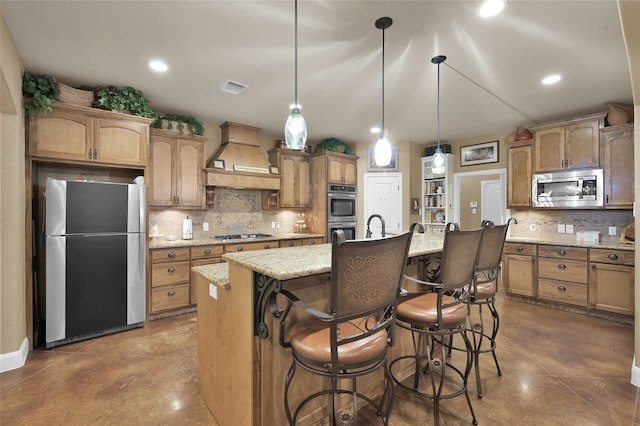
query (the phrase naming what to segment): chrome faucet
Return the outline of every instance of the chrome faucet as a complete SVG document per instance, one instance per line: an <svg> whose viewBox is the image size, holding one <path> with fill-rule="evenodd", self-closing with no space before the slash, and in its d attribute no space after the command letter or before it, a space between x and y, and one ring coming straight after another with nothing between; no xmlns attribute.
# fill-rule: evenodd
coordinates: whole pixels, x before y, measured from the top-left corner
<svg viewBox="0 0 640 426"><path fill-rule="evenodd" d="M381 230L381 236L385 238L385 222L382 216L378 214L373 214L368 218L367 223L367 227L366 234L365 238L371 238L372 234L370 228L370 223L372 219L376 217L380 219L382 229Z"/></svg>

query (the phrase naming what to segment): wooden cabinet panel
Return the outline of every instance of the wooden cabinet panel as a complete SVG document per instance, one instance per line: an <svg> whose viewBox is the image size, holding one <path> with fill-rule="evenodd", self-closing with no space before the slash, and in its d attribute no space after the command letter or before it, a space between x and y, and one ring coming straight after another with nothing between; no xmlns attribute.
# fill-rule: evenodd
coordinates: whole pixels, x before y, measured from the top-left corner
<svg viewBox="0 0 640 426"><path fill-rule="evenodd" d="M575 283L563 281L558 281L545 278L538 278L538 297L542 299L586 307L588 294L587 285L583 285Z"/></svg>
<svg viewBox="0 0 640 426"><path fill-rule="evenodd" d="M147 161L147 153L148 133L149 125L140 123L109 119L102 119L98 118L96 121L96 137L94 145L94 159L100 162L144 166Z"/></svg>
<svg viewBox="0 0 640 426"><path fill-rule="evenodd" d="M532 147L530 143L525 145L508 148L507 153L508 160L507 187L507 201L508 207L531 207L532 177Z"/></svg>
<svg viewBox="0 0 640 426"><path fill-rule="evenodd" d="M281 175L280 184L279 207L284 208L306 208L311 207L311 156L304 152L293 151L280 149L269 150L269 158L271 163L279 167Z"/></svg>
<svg viewBox="0 0 640 426"><path fill-rule="evenodd" d="M634 267L632 266L598 263L592 263L590 273L589 306L592 308L627 315L634 315Z"/></svg>
<svg viewBox="0 0 640 426"><path fill-rule="evenodd" d="M172 132L152 128L151 135L151 166L148 173L150 182L149 194L150 206L165 207L204 208L204 184L203 180L204 156L204 144L205 138L192 135L178 135Z"/></svg>
<svg viewBox="0 0 640 426"><path fill-rule="evenodd" d="M204 246L193 246L191 249L191 260L198 259L205 259L210 257L219 256L223 255L224 249L224 245L208 245Z"/></svg>
<svg viewBox="0 0 640 426"><path fill-rule="evenodd" d="M261 250L275 248L279 248L279 241L267 241L265 242L255 242L241 243L225 244L225 253L246 251Z"/></svg>
<svg viewBox="0 0 640 426"><path fill-rule="evenodd" d="M623 265L634 266L635 259L635 255L634 251L630 251L609 249L601 249L591 248L589 258L591 262L614 264L619 265Z"/></svg>
<svg viewBox="0 0 640 426"><path fill-rule="evenodd" d="M151 310L153 313L183 307L189 305L190 289L189 283L184 283L184 284L161 287L153 289L151 297L152 301Z"/></svg>
<svg viewBox="0 0 640 426"><path fill-rule="evenodd" d="M190 266L189 261L185 261L181 262L170 262L153 264L151 272L152 274L152 287L155 287L184 282L188 283L190 279Z"/></svg>
<svg viewBox="0 0 640 426"><path fill-rule="evenodd" d="M565 151L565 137L564 128L560 127L538 131L535 132L535 168L536 172L540 172L558 170L564 169Z"/></svg>
<svg viewBox="0 0 640 426"><path fill-rule="evenodd" d="M537 296L536 279L535 257L526 255L510 254L505 253L503 259L502 280L505 290L504 292L533 297Z"/></svg>
<svg viewBox="0 0 640 426"><path fill-rule="evenodd" d="M306 238L302 240L302 245L310 245L323 244L324 242L324 238L320 237L316 237L314 238Z"/></svg>
<svg viewBox="0 0 640 426"><path fill-rule="evenodd" d="M611 208L632 208L634 200L634 143L633 124L605 128L601 130L601 139L602 161L604 172L604 186L605 206Z"/></svg>
<svg viewBox="0 0 640 426"><path fill-rule="evenodd" d="M581 247L566 246L546 245L538 245L538 257L544 257L562 259L566 259L584 261L588 261L588 249Z"/></svg>
<svg viewBox="0 0 640 426"><path fill-rule="evenodd" d="M156 249L151 251L151 259L152 263L169 262L188 260L190 257L190 249L187 247L181 247L183 248L178 248Z"/></svg>
<svg viewBox="0 0 640 426"><path fill-rule="evenodd" d="M327 183L337 183L353 185L357 184L357 166L356 162L357 158L347 158L329 154L327 157Z"/></svg>
<svg viewBox="0 0 640 426"><path fill-rule="evenodd" d="M521 243L511 242L505 242L504 248L503 250L505 254L516 254L529 256L533 256L533 257L537 256L537 248L536 244Z"/></svg>
<svg viewBox="0 0 640 426"><path fill-rule="evenodd" d="M566 161L565 162L565 168L569 169L578 168L591 168L600 166L599 151L599 130L600 124L598 119L569 125L565 130L565 137L566 141L565 152Z"/></svg>
<svg viewBox="0 0 640 426"><path fill-rule="evenodd" d="M544 258L538 257L538 274L539 278L546 278L564 281L570 281L576 283L587 284L588 271L586 262Z"/></svg>
<svg viewBox="0 0 640 426"><path fill-rule="evenodd" d="M47 115L38 115L29 118L29 155L34 156L87 161L91 161L90 151L93 147L94 127L94 118L62 110L56 108Z"/></svg>

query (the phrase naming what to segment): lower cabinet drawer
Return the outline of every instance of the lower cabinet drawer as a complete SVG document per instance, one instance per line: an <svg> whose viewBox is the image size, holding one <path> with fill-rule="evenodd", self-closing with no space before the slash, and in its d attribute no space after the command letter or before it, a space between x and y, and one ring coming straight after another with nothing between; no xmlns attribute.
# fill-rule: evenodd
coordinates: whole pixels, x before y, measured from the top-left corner
<svg viewBox="0 0 640 426"><path fill-rule="evenodd" d="M539 256L538 261L538 273L539 277L549 278L553 278L561 280L571 281L576 283L587 284L588 280L588 271L587 262L558 259L540 258Z"/></svg>
<svg viewBox="0 0 640 426"><path fill-rule="evenodd" d="M189 282L190 278L190 264L189 260L184 262L162 263L152 264L152 287L156 287L171 284L183 282Z"/></svg>
<svg viewBox="0 0 640 426"><path fill-rule="evenodd" d="M556 301L580 306L587 307L588 286L574 283L538 278L538 298L543 299Z"/></svg>
<svg viewBox="0 0 640 426"><path fill-rule="evenodd" d="M189 306L190 294L190 285L188 283L178 285L154 288L151 294L151 311L155 312L187 306Z"/></svg>

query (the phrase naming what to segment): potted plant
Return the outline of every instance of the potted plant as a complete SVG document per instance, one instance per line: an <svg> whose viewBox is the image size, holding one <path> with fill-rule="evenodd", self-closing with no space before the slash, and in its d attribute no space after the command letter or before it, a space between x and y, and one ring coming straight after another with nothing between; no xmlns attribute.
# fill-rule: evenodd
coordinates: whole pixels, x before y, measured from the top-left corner
<svg viewBox="0 0 640 426"><path fill-rule="evenodd" d="M195 135L204 135L204 128L203 123L191 116L184 115L161 114L151 126L155 128L164 128L168 130L176 130L181 133L185 132L185 130Z"/></svg>
<svg viewBox="0 0 640 426"><path fill-rule="evenodd" d="M158 119L158 114L151 106L149 102L144 96L142 92L132 87L106 86L97 89L95 99L92 105L93 107L108 110L127 113L147 118Z"/></svg>
<svg viewBox="0 0 640 426"><path fill-rule="evenodd" d="M23 75L22 93L25 98L29 98L25 102L25 108L29 115L34 115L41 111L45 114L52 111L52 103L57 101L60 91L53 77L46 75L40 75L25 71Z"/></svg>

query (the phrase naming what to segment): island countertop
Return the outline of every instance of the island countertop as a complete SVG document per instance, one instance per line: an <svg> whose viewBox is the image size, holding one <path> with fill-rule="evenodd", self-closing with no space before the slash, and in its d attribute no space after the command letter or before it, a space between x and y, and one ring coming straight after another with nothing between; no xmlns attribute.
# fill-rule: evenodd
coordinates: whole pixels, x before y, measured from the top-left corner
<svg viewBox="0 0 640 426"><path fill-rule="evenodd" d="M228 253L221 256L226 262L235 263L265 275L281 280L285 280L331 272L331 244L322 244L313 246L291 247L258 251ZM442 250L443 242L443 236L434 234L424 233L426 234L414 233L409 252L409 257L415 257L420 255L437 253Z"/></svg>

